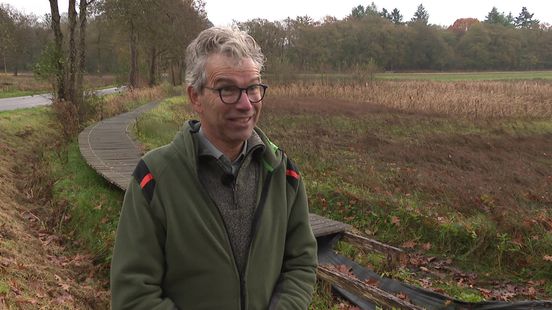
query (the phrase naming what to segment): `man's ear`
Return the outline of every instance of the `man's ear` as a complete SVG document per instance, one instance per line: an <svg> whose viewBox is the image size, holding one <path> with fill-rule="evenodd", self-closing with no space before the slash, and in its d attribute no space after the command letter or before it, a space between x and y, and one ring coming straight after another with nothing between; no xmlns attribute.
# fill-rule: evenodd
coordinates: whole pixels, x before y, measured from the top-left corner
<svg viewBox="0 0 552 310"><path fill-rule="evenodd" d="M188 86L187 89L188 98L194 110L195 111L199 113L202 111L202 107L199 101L199 94L192 86Z"/></svg>

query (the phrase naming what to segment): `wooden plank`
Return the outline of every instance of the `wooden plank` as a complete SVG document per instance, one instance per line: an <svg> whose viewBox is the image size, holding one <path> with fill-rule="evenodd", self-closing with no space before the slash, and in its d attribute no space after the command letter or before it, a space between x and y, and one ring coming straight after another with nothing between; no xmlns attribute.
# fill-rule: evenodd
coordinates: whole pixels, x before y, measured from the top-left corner
<svg viewBox="0 0 552 310"><path fill-rule="evenodd" d="M350 292L386 309L410 309L419 310L424 309L406 301L401 299L387 292L382 290L375 286L369 285L355 278L346 275L333 269L323 265L319 265L317 269L317 276L321 279L336 285Z"/></svg>
<svg viewBox="0 0 552 310"><path fill-rule="evenodd" d="M309 213L309 221L315 237L319 237L343 232L350 229L350 225L323 217L312 213Z"/></svg>
<svg viewBox="0 0 552 310"><path fill-rule="evenodd" d="M350 231L345 231L342 236L342 240L351 244L361 249L368 251L375 251L386 255L387 260L387 264L389 268L393 268L399 265L404 258L406 254L402 249L385 244L373 239L358 235Z"/></svg>

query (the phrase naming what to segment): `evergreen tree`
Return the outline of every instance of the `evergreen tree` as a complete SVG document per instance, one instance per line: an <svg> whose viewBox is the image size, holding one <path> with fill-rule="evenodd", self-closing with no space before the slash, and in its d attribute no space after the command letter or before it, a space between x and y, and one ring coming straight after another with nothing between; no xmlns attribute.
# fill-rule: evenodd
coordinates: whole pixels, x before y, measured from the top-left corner
<svg viewBox="0 0 552 310"><path fill-rule="evenodd" d="M403 16L397 8L394 8L392 12L391 13L391 21L395 24L399 24L397 25L403 24Z"/></svg>
<svg viewBox="0 0 552 310"><path fill-rule="evenodd" d="M413 22L420 22L427 25L429 20L429 15L425 8L424 8L423 4L420 4L417 8L416 13L415 11L414 15L411 20Z"/></svg>
<svg viewBox="0 0 552 310"><path fill-rule="evenodd" d="M376 4L373 1L371 4L366 6L365 11L365 15L368 16L379 16L381 15L378 11Z"/></svg>
<svg viewBox="0 0 552 310"><path fill-rule="evenodd" d="M502 12L498 12L498 9L494 6L490 12L489 12L485 18L484 22L490 24L497 24L505 26L513 26L514 24L514 19L511 13L510 12L507 16Z"/></svg>
<svg viewBox="0 0 552 310"><path fill-rule="evenodd" d="M363 6L362 5L358 5L358 6L353 8L351 12L350 17L357 18L362 18L364 15L365 17L365 10Z"/></svg>
<svg viewBox="0 0 552 310"><path fill-rule="evenodd" d="M522 11L520 13L518 17L516 17L514 23L516 27L521 28L532 28L537 25L539 24L539 20L533 19L533 14L532 14L528 11L526 7L522 7Z"/></svg>
<svg viewBox="0 0 552 310"><path fill-rule="evenodd" d="M388 12L386 8L383 8L381 12L380 11L380 16L386 19L391 20L392 18L391 14Z"/></svg>

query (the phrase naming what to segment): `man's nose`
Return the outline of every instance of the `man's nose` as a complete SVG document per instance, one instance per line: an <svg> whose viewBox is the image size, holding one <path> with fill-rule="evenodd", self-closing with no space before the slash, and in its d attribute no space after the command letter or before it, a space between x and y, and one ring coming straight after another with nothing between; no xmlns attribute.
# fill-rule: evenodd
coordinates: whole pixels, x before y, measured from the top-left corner
<svg viewBox="0 0 552 310"><path fill-rule="evenodd" d="M245 89L243 89L242 91L241 89L241 94L239 99L237 103L235 104L237 109L247 110L251 109L253 105L252 104L249 99L249 98Z"/></svg>

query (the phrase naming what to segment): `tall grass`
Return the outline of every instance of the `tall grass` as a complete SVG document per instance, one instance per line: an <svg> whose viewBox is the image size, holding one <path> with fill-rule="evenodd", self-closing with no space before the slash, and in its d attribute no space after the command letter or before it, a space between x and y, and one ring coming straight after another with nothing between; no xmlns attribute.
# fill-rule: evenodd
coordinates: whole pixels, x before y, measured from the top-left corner
<svg viewBox="0 0 552 310"><path fill-rule="evenodd" d="M432 113L463 116L473 118L535 117L542 118L552 118L552 81L467 81L449 82L427 81L371 81L364 83L345 83L317 80L308 82L300 81L289 84L271 85L270 96L337 98L362 103L366 102L406 111Z"/></svg>

